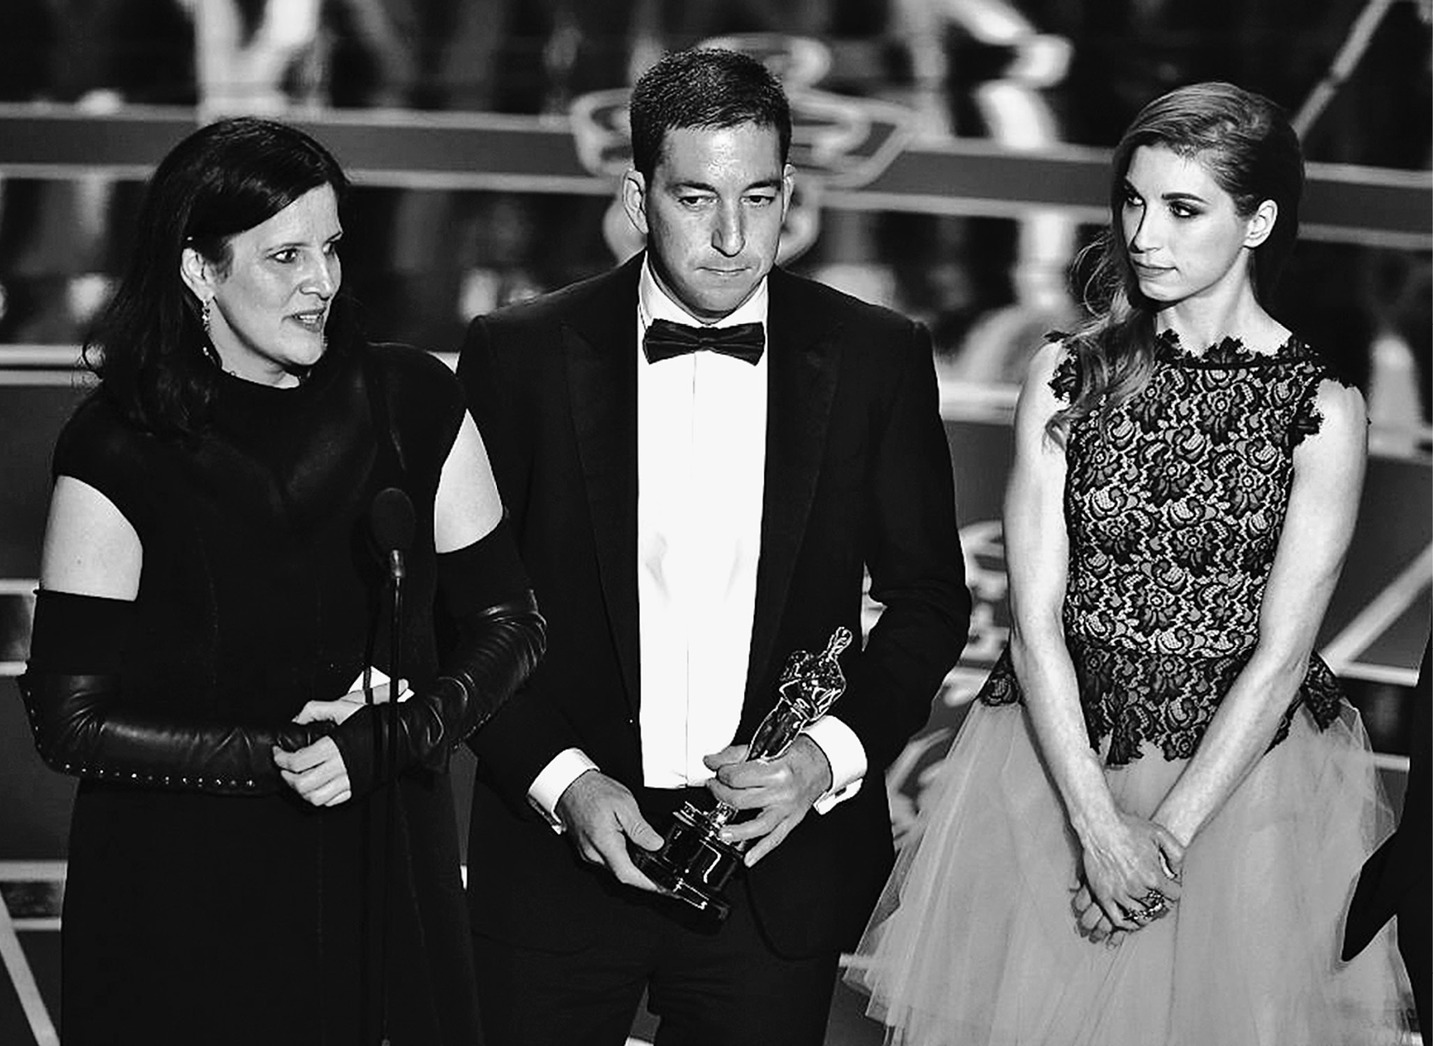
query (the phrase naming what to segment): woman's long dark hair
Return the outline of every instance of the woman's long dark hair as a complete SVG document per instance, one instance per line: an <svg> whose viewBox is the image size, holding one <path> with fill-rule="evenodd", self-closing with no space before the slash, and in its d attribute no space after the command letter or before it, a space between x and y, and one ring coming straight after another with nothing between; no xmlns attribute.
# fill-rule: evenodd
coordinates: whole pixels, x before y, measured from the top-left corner
<svg viewBox="0 0 1433 1046"><path fill-rule="evenodd" d="M1079 382L1069 406L1055 413L1048 426L1051 436L1061 440L1071 424L1090 415L1104 416L1104 412L1136 395L1148 382L1157 349L1154 319L1158 306L1140 294L1121 227L1125 179L1136 148L1155 144L1198 162L1233 200L1237 214L1248 218L1265 199L1277 203L1277 217L1272 232L1254 251L1251 277L1255 297L1265 302L1289 257L1297 235L1304 173L1298 138L1279 107L1265 97L1223 82L1207 82L1176 89L1152 101L1139 112L1113 153L1110 189L1111 225L1087 251L1097 258L1084 290L1085 304L1094 317L1067 339L1067 347L1077 355Z"/></svg>
<svg viewBox="0 0 1433 1046"><path fill-rule="evenodd" d="M205 426L218 372L215 352L202 326L200 302L181 280L181 253L189 245L224 272L230 263L230 238L267 220L311 190L329 184L341 199L349 183L335 159L322 145L298 129L274 121L246 117L221 120L189 134L165 156L149 181L138 221L136 246L121 282L86 339L83 352L85 363L101 379L100 394L111 400L134 425L165 436L193 437ZM342 294L331 304L326 333L331 351L343 351L352 335L352 311Z"/></svg>

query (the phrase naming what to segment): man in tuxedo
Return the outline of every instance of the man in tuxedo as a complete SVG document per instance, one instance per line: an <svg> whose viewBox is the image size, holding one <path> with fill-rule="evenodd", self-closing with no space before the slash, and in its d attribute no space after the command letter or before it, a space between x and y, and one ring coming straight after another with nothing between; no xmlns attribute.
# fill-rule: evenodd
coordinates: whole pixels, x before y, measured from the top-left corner
<svg viewBox="0 0 1433 1046"><path fill-rule="evenodd" d="M929 338L919 324L773 267L792 184L789 108L780 86L759 62L728 50L698 49L668 55L639 80L630 99L634 164L621 185L624 209L648 242L645 252L610 272L472 322L458 365L549 627L548 653L523 690L479 734L467 880L485 1029L493 1044L622 1044L645 991L663 1044L819 1044L823 1039L840 951L856 942L893 861L883 772L919 727L966 637L969 609ZM716 926L657 890L631 859L632 848L656 849L682 802L716 797L743 811L726 836L750 849L726 893L733 911ZM819 654L839 625L860 636L864 573L881 619L841 656L846 692L777 759L744 762L745 743L774 704L782 665L798 649Z"/></svg>

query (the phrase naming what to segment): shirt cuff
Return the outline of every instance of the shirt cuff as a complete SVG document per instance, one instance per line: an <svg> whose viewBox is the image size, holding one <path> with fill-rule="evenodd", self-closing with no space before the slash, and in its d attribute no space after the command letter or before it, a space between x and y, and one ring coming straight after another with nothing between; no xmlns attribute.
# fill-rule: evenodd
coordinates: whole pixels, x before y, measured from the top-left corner
<svg viewBox="0 0 1433 1046"><path fill-rule="evenodd" d="M815 742L825 755L831 767L832 787L815 801L813 808L819 814L824 814L859 791L868 767L867 759L863 744L851 728L835 716L825 715L810 724L802 731Z"/></svg>
<svg viewBox="0 0 1433 1046"><path fill-rule="evenodd" d="M581 749L574 747L559 752L535 778L528 790L528 801L544 818L556 833L561 834L566 830L556 813L556 805L564 791L582 774L599 768Z"/></svg>

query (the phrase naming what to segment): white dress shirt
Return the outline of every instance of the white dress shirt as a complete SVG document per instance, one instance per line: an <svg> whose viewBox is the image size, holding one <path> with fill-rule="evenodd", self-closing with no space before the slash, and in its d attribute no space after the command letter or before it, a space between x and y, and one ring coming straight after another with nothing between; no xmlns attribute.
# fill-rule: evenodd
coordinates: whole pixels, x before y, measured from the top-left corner
<svg viewBox="0 0 1433 1046"><path fill-rule="evenodd" d="M699 351L648 364L641 346L647 327L656 318L691 325L697 322L663 290L644 263L638 287L637 390L637 552L641 696L640 723L644 784L658 789L699 785L714 776L701 759L731 744L740 719L746 685L759 555L765 468L768 352L755 364L714 352ZM807 729L832 764L833 788L816 806L821 812L857 791L866 769L865 750L852 730L829 715ZM529 789L530 800L556 825L555 804L570 782L594 764L577 748L558 754ZM712 326L767 322L768 291L764 280L745 303Z"/></svg>

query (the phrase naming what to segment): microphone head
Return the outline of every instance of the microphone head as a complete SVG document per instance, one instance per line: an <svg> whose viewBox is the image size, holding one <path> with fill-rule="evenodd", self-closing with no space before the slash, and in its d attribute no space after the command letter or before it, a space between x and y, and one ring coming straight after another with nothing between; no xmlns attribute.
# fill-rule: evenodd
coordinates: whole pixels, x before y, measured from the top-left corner
<svg viewBox="0 0 1433 1046"><path fill-rule="evenodd" d="M386 487L375 496L370 515L370 523L373 536L381 552L385 554L393 552L407 552L414 539L416 526L415 513L411 500L404 491L396 487Z"/></svg>

